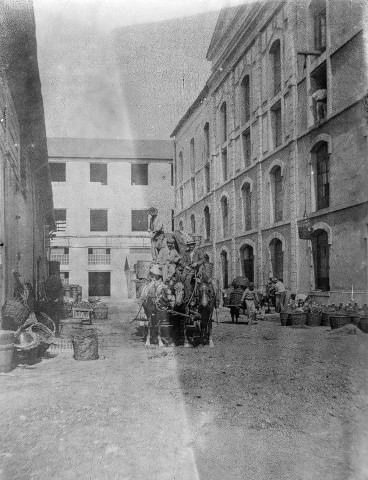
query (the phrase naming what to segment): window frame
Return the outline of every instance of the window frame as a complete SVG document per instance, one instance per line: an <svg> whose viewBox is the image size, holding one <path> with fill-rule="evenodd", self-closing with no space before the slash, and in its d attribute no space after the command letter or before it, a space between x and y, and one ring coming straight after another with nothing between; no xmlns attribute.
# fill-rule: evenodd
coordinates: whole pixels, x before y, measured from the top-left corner
<svg viewBox="0 0 368 480"><path fill-rule="evenodd" d="M131 209L131 231L134 232L147 232L149 224L148 219L148 213L147 209ZM137 228L138 225L143 227L145 228ZM137 215L141 215L141 216L140 220ZM134 216L136 215L137 217Z"/></svg>
<svg viewBox="0 0 368 480"><path fill-rule="evenodd" d="M281 49L281 43L280 39L275 39L270 48L269 52L271 59L271 73L272 83L271 98L277 95L281 92L282 86L282 72Z"/></svg>
<svg viewBox="0 0 368 480"><path fill-rule="evenodd" d="M90 231L93 232L108 232L108 209L90 209ZM106 214L106 230L105 228L101 229L97 228L92 228L92 224L93 222L92 217L95 213L96 212L105 212ZM94 221L96 222L97 220L95 219Z"/></svg>
<svg viewBox="0 0 368 480"><path fill-rule="evenodd" d="M54 162L50 161L49 163L49 167L50 173L51 182L59 183L63 183L66 182L66 162ZM54 174L56 173L54 170L54 172L51 170L55 169L56 164L58 166L63 166L62 179L53 179L53 172Z"/></svg>
<svg viewBox="0 0 368 480"><path fill-rule="evenodd" d="M134 186L147 186L149 181L148 163L131 163L131 185ZM139 170L143 170L143 172L139 172ZM133 171L136 170L135 172Z"/></svg>
<svg viewBox="0 0 368 480"><path fill-rule="evenodd" d="M102 185L107 185L107 163L97 162L92 162L88 165L90 165L90 183L99 183Z"/></svg>

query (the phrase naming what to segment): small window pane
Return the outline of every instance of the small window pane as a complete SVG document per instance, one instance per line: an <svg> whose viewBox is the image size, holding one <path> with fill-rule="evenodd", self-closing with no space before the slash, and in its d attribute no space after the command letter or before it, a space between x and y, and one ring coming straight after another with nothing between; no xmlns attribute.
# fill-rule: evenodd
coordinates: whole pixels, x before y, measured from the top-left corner
<svg viewBox="0 0 368 480"><path fill-rule="evenodd" d="M148 164L131 164L131 184L134 185L148 185Z"/></svg>
<svg viewBox="0 0 368 480"><path fill-rule="evenodd" d="M60 182L65 182L66 180L66 164L64 163L55 163L51 162L49 165L50 167L50 171L51 181Z"/></svg>
<svg viewBox="0 0 368 480"><path fill-rule="evenodd" d="M107 185L107 164L95 163L91 163L90 166L90 182L98 182L104 185Z"/></svg>
<svg viewBox="0 0 368 480"><path fill-rule="evenodd" d="M148 215L147 210L132 210L132 231L147 231L148 229Z"/></svg>
<svg viewBox="0 0 368 480"><path fill-rule="evenodd" d="M90 231L107 231L108 229L108 221L107 210L91 210L90 213Z"/></svg>

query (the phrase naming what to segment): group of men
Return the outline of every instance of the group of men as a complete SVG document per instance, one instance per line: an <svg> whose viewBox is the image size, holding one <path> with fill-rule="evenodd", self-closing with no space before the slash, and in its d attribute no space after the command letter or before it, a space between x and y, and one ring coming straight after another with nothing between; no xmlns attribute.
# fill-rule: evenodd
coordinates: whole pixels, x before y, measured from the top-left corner
<svg viewBox="0 0 368 480"><path fill-rule="evenodd" d="M183 232L178 231L165 234L163 221L158 215L158 210L152 206L148 212L150 216L149 231L151 235L152 264L150 268L151 281L148 287L142 293L143 296L154 290L158 293L165 291L168 292L176 283L181 282L184 287L184 295L189 296L193 287L193 280L195 276L199 276L207 281L211 280L212 271L208 256L203 254L201 250L196 247L196 240L191 236Z"/></svg>

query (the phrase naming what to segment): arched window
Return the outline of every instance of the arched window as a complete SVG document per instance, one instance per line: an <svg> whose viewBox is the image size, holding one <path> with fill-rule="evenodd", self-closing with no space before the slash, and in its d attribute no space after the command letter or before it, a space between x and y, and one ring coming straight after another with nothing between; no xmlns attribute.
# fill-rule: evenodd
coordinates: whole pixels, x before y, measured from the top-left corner
<svg viewBox="0 0 368 480"><path fill-rule="evenodd" d="M243 275L247 277L249 281L253 282L254 280L254 256L253 247L249 245L246 245L241 248L241 259L242 269Z"/></svg>
<svg viewBox="0 0 368 480"><path fill-rule="evenodd" d="M330 188L329 187L329 162L328 145L326 142L322 142L315 150L316 161L317 179L316 178L317 186L317 210L329 207Z"/></svg>
<svg viewBox="0 0 368 480"><path fill-rule="evenodd" d="M196 231L196 226L195 217L193 213L190 218L191 224L191 232L193 235Z"/></svg>
<svg viewBox="0 0 368 480"><path fill-rule="evenodd" d="M221 200L221 207L222 219L223 235L224 237L228 236L228 201L227 197L223 196Z"/></svg>
<svg viewBox="0 0 368 480"><path fill-rule="evenodd" d="M183 178L183 152L179 152L178 159L178 167L177 171L178 177L178 182L182 182Z"/></svg>
<svg viewBox="0 0 368 480"><path fill-rule="evenodd" d="M282 241L276 238L274 238L270 243L271 263L274 277L275 277L281 280L283 279L283 268L284 270L283 261L283 248Z"/></svg>
<svg viewBox="0 0 368 480"><path fill-rule="evenodd" d="M181 219L179 222L179 230L182 231L184 230L183 222Z"/></svg>
<svg viewBox="0 0 368 480"><path fill-rule="evenodd" d="M246 231L251 230L252 226L252 198L251 187L249 183L245 183L242 187L242 198L243 206L244 222L244 226Z"/></svg>
<svg viewBox="0 0 368 480"><path fill-rule="evenodd" d="M313 233L312 238L312 247L314 263L315 283L316 289L319 289L323 291L327 291L330 290L329 272L329 252L328 233L322 229L318 229Z"/></svg>
<svg viewBox="0 0 368 480"><path fill-rule="evenodd" d="M207 205L204 209L205 228L205 232L206 236L205 235L206 240L209 240L211 236L211 224L209 207Z"/></svg>
<svg viewBox="0 0 368 480"><path fill-rule="evenodd" d="M271 93L275 96L280 92L281 88L281 55L280 40L275 40L271 47L270 51L271 69L272 81L273 79L272 89Z"/></svg>
<svg viewBox="0 0 368 480"><path fill-rule="evenodd" d="M241 113L241 123L244 124L249 121L250 117L250 80L249 75L245 75L241 83L240 89L240 93L241 99L240 97Z"/></svg>
<svg viewBox="0 0 368 480"><path fill-rule="evenodd" d="M274 174L274 218L275 222L282 221L283 217L283 191L281 167L277 167L274 171L273 176Z"/></svg>
<svg viewBox="0 0 368 480"><path fill-rule="evenodd" d="M228 279L229 272L228 271L229 265L228 256L226 251L222 251L220 255L221 261L221 268L222 274L223 288L228 288L229 284Z"/></svg>
<svg viewBox="0 0 368 480"><path fill-rule="evenodd" d="M209 158L210 154L210 140L209 123L207 122L204 127L204 152L205 160L207 160Z"/></svg>
<svg viewBox="0 0 368 480"><path fill-rule="evenodd" d="M314 46L315 50L323 52L326 48L326 0L313 0L310 5L311 12L313 20Z"/></svg>
<svg viewBox="0 0 368 480"><path fill-rule="evenodd" d="M223 102L220 108L220 142L223 143L227 141L227 107L226 102Z"/></svg>
<svg viewBox="0 0 368 480"><path fill-rule="evenodd" d="M194 174L195 170L195 142L193 137L190 142L190 161L191 173Z"/></svg>

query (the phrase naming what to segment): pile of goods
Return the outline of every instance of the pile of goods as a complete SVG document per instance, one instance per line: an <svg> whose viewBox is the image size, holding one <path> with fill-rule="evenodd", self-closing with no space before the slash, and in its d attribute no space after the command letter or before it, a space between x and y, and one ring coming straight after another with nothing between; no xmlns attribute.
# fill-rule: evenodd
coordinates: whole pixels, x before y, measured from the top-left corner
<svg viewBox="0 0 368 480"><path fill-rule="evenodd" d="M82 287L79 285L68 285L63 287L63 300L64 318L69 318L73 317L73 309L82 302Z"/></svg>
<svg viewBox="0 0 368 480"><path fill-rule="evenodd" d="M290 304L281 311L280 316L281 325L287 326L296 325L307 325L311 327L320 326L329 326L333 330L349 324L353 324L359 327L363 332L368 333L368 307L366 304L361 308L356 304L347 303L345 306L341 303L338 305L333 304L329 305L320 305L307 302L303 305L298 306Z"/></svg>

